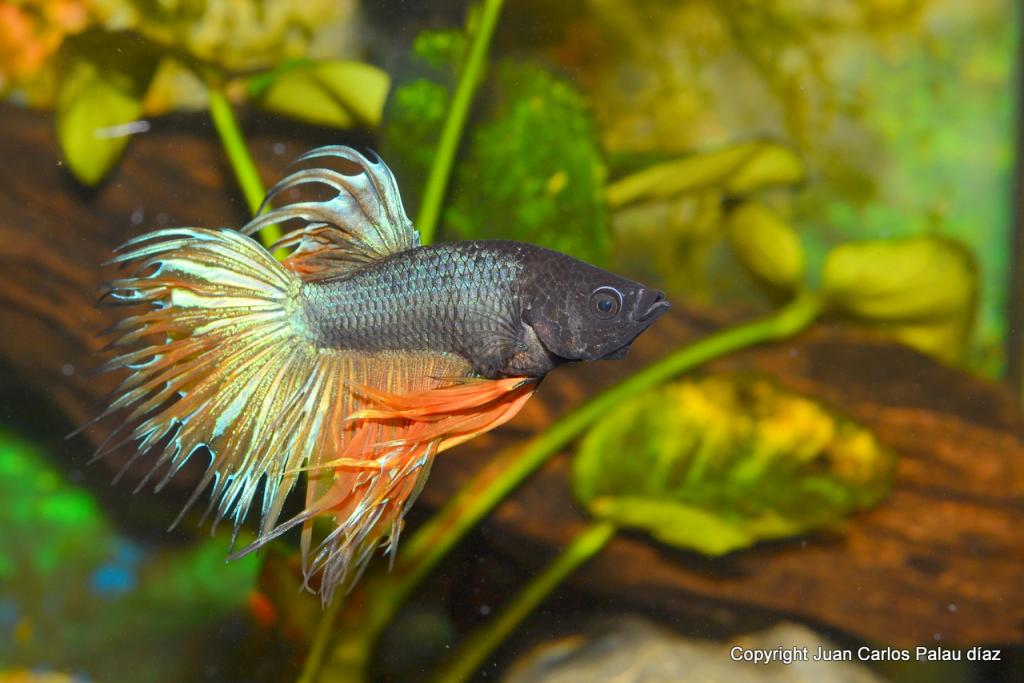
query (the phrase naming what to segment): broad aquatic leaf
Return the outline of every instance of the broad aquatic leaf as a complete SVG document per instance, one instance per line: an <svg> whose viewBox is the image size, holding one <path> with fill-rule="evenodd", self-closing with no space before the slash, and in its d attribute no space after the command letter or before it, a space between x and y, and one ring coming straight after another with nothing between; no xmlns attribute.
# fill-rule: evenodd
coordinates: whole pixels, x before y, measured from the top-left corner
<svg viewBox="0 0 1024 683"><path fill-rule="evenodd" d="M606 195L609 205L616 208L639 200L657 199L700 192L718 188L730 194L744 194L768 186L798 183L804 176L803 165L791 149L771 142L743 142L712 151L695 154L676 160L660 163L622 178L608 185Z"/></svg>
<svg viewBox="0 0 1024 683"><path fill-rule="evenodd" d="M177 59L171 56L164 56L159 61L143 102L143 116L158 116L174 111L206 111L209 107L209 98L207 86L203 82L200 75Z"/></svg>
<svg viewBox="0 0 1024 683"><path fill-rule="evenodd" d="M822 272L822 289L829 305L835 311L854 316L889 332L906 343L951 362L960 358L968 343L977 305L978 274L971 254L958 243L945 238L923 237L891 241L883 240L846 243L836 247L827 254Z"/></svg>
<svg viewBox="0 0 1024 683"><path fill-rule="evenodd" d="M950 319L945 321L917 323L907 322L885 322L873 326L870 322L865 325L870 328L875 328L883 334L888 335L909 346L952 365L963 362L966 351L970 342L973 325L973 320L965 319Z"/></svg>
<svg viewBox="0 0 1024 683"><path fill-rule="evenodd" d="M845 243L834 248L826 256L822 278L823 291L832 306L839 310L874 320L904 320L931 321L962 315L973 307L976 285L976 270L969 252L953 240L935 237L924 237L898 240L879 240Z"/></svg>
<svg viewBox="0 0 1024 683"><path fill-rule="evenodd" d="M765 379L712 377L699 381L678 382L626 402L588 433L573 464L574 492L593 515L629 527L643 529L665 543L717 556L768 539L783 538L837 523L851 513L878 503L887 491L894 465L894 454L881 447L870 432L805 397L781 390Z"/></svg>
<svg viewBox="0 0 1024 683"><path fill-rule="evenodd" d="M791 148L772 143L752 143L756 145L755 150L745 162L741 164L725 183L726 192L733 195L747 194L769 186L789 185L801 182L805 176L804 164Z"/></svg>
<svg viewBox="0 0 1024 683"><path fill-rule="evenodd" d="M804 252L799 238L791 227L766 207L758 202L744 202L730 208L726 215L725 232L730 244L741 263L759 279L775 287L791 292L795 291L801 286L804 274Z"/></svg>
<svg viewBox="0 0 1024 683"><path fill-rule="evenodd" d="M390 83L389 75L379 68L360 62L335 60L301 64L272 73L269 78L261 79L256 90L256 101L268 110L310 123L340 128L363 127L376 127L380 122Z"/></svg>
<svg viewBox="0 0 1024 683"><path fill-rule="evenodd" d="M143 98L157 66L158 56L151 46L133 34L90 31L66 40L60 52L59 83L56 106L56 122L58 138L68 166L77 179L88 185L94 185L101 181L120 156L132 133L126 126L138 120L142 112Z"/></svg>

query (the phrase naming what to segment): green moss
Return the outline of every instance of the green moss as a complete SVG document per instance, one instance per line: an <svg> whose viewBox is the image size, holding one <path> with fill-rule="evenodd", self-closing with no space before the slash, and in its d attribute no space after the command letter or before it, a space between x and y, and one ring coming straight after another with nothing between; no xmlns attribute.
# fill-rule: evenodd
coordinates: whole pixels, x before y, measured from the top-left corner
<svg viewBox="0 0 1024 683"><path fill-rule="evenodd" d="M488 89L481 99L465 136L441 224L444 239L514 239L535 243L599 263L606 261L610 245L608 219L604 198L606 167L597 140L597 132L584 98L569 84L537 64L506 62L493 66L488 78ZM395 86L384 117L384 151L402 186L408 212L414 216L420 192L431 166L466 39L458 32L432 32L423 34L414 43L413 60L419 71L414 78Z"/></svg>
<svg viewBox="0 0 1024 683"><path fill-rule="evenodd" d="M439 72L446 72L457 69L465 53L468 44L468 40L463 32L455 30L440 30L436 31L423 31L415 39L413 45L413 53L418 60Z"/></svg>
<svg viewBox="0 0 1024 683"><path fill-rule="evenodd" d="M407 209L417 204L422 185L422 179L426 178L434 157L436 144L442 125L451 92L448 87L429 78L419 78L396 88L386 109L384 129L386 136L385 156L402 184L402 193Z"/></svg>
<svg viewBox="0 0 1024 683"><path fill-rule="evenodd" d="M487 118L471 132L468 152L456 175L456 185L443 222L448 235L466 239L509 238L539 244L598 263L606 260L609 246L608 222L604 199L606 169L596 141L596 131L582 97L573 88L544 69L534 64L504 63L492 74L499 94Z"/></svg>

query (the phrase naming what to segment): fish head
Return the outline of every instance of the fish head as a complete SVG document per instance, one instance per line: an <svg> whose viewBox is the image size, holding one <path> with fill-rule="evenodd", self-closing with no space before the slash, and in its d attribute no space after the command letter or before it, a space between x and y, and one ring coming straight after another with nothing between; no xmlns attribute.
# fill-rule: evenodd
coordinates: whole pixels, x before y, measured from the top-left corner
<svg viewBox="0 0 1024 683"><path fill-rule="evenodd" d="M580 361L618 359L626 355L632 342L671 306L662 292L568 256L557 254L555 259L530 277L523 318L545 350L560 361Z"/></svg>

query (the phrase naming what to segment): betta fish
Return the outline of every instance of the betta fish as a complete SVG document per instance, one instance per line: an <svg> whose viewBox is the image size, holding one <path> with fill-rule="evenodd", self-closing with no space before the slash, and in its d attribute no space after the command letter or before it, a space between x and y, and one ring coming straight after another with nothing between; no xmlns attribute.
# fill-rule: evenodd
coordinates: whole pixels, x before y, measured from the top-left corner
<svg viewBox="0 0 1024 683"><path fill-rule="evenodd" d="M102 415L123 414L123 419L97 452L98 459L121 443L136 442L136 456L153 452L155 459L140 487L160 470L159 491L197 451L209 454L209 464L178 520L207 488L215 521L231 518L237 534L256 498L261 520L257 540L240 555L299 525L306 586L317 575L325 604L338 587L349 588L378 546L393 555L406 513L420 492L436 454L502 424L517 414L550 369L567 362L622 358L635 338L669 308L662 293L557 252L514 241L466 241L425 246L404 211L394 177L381 159L339 145L304 153L301 166L268 191L264 206L283 196L286 200L240 229L171 228L144 234L120 246L112 260L124 273L108 285L107 301L136 308L112 328L118 354L101 369L126 373ZM281 521L284 500L302 474L307 478L304 508L297 516ZM268 250L250 236L273 223L294 228ZM331 521L314 542L313 520ZM278 249L291 250L282 262L271 254ZM324 196L303 198L313 188Z"/></svg>

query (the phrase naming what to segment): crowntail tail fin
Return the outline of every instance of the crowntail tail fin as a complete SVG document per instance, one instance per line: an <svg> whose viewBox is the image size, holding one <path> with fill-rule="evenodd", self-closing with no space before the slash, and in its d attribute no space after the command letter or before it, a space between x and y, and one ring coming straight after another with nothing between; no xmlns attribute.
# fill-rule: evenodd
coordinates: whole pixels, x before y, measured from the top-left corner
<svg viewBox="0 0 1024 683"><path fill-rule="evenodd" d="M186 508L212 483L211 509L215 509L215 521L230 516L237 528L252 505L261 481L266 480L260 505L265 529L273 528L285 497L296 481L296 470L327 439L321 432L301 442L292 437L317 407L312 399L337 400L337 381L318 372L317 352L303 325L299 300L300 280L251 239L235 231L179 228L148 233L123 245L112 262L127 270L127 275L111 283L107 298L114 304L145 306L145 311L125 318L112 329L118 336L110 345L122 353L104 365L103 370L128 372L101 418L122 410L127 415L107 443L119 442L119 437L137 441L139 455L154 450L158 455L140 487L163 467L167 471L156 486L161 489L197 451L208 448L212 461ZM108 454L110 446L99 448L97 458Z"/></svg>

